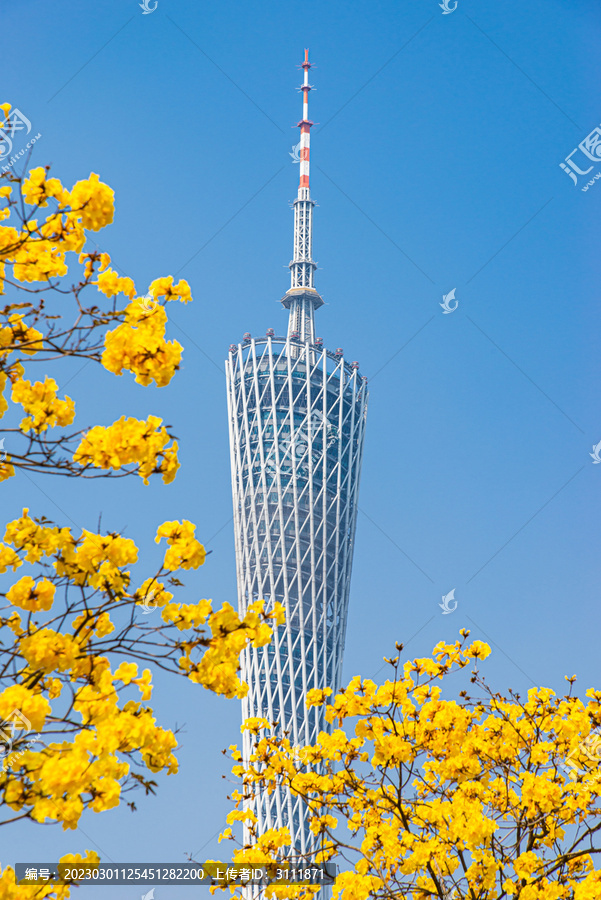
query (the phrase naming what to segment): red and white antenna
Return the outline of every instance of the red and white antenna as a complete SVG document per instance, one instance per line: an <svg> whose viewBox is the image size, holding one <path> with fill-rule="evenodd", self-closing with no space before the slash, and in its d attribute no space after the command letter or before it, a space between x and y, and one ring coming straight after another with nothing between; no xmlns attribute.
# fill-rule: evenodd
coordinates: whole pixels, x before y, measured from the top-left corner
<svg viewBox="0 0 601 900"><path fill-rule="evenodd" d="M288 330L288 337L306 343L315 344L314 311L324 303L314 286L314 272L317 266L312 257L312 233L314 201L311 199L309 181L310 159L310 132L313 122L309 120L308 99L311 88L308 78L311 65L308 59L309 52L306 48L304 61L301 65L304 71L304 81L300 88L303 93L303 119L297 124L300 129L300 178L297 198L294 202L294 233L293 258L289 265L291 272L291 287L282 300L283 305L290 311Z"/></svg>
<svg viewBox="0 0 601 900"><path fill-rule="evenodd" d="M298 124L301 130L300 135L300 170L299 197L301 197L300 190L304 188L309 189L310 151L310 129L314 123L309 120L308 109L308 100L311 87L308 80L311 64L308 60L309 49L305 49L305 57L304 61L301 65L304 70L304 81L301 89L303 93L303 118Z"/></svg>

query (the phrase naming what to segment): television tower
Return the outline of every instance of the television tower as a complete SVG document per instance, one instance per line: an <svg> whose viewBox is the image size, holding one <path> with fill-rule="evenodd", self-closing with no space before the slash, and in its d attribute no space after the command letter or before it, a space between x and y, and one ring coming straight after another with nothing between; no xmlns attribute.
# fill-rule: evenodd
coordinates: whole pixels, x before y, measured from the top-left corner
<svg viewBox="0 0 601 900"><path fill-rule="evenodd" d="M239 345L231 345L226 370L239 611L243 616L249 603L261 598L268 607L279 600L286 610L286 624L275 632L272 642L263 648L248 647L242 654L242 677L250 687L242 703L244 717L263 717L279 726L294 745L316 743L319 730L329 730L321 709L306 709L306 695L311 688L340 687L368 395L366 378L360 376L358 362L346 362L341 348L331 353L315 335L314 313L324 302L314 286L315 263L312 257L313 202L309 182L311 122L309 118L309 62L307 49L303 63L303 117L300 122L300 181L294 205L294 238L290 288L280 301L289 312L287 336L278 338L270 328L265 337L253 338L247 332ZM283 788L247 801L257 817L258 831L287 826L292 838L291 856L311 855L314 840L301 800ZM248 762L252 749L252 735L243 732L243 760Z"/></svg>

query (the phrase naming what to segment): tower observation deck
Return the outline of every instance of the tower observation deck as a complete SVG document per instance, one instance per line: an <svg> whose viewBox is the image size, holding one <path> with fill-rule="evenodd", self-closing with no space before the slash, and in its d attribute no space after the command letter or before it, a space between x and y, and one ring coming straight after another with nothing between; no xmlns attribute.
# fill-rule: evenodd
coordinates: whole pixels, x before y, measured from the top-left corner
<svg viewBox="0 0 601 900"><path fill-rule="evenodd" d="M303 116L300 126L300 181L294 205L294 238L290 288L280 301L289 312L287 335L278 338L270 328L266 337L252 338L248 333L239 345L231 345L226 368L238 597L241 614L254 600L263 599L268 607L278 600L286 610L286 626L277 629L271 644L261 648L248 647L242 654L242 677L250 687L242 704L243 717L264 717L287 733L293 745L316 743L319 730L329 730L321 709L306 709L306 695L311 688L340 687L368 395L367 380L360 375L358 363L345 361L342 349L331 353L315 335L314 313L324 303L314 286L315 263L312 257L313 208L309 180L311 122L308 115L310 61L305 50L303 91ZM290 829L293 855L310 857L314 839L301 800L282 788L269 795L258 794L248 803L257 817L259 832L285 826ZM242 756L247 763L251 752L252 736L244 731Z"/></svg>

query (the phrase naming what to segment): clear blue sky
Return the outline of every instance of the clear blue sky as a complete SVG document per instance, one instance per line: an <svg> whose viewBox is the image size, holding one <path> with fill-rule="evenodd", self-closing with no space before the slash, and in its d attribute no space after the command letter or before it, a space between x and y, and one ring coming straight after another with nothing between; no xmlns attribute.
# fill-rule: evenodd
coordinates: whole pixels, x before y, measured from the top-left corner
<svg viewBox="0 0 601 900"><path fill-rule="evenodd" d="M330 349L340 345L370 379L371 394L345 658L345 675L374 676L399 639L412 655L425 655L439 639L453 639L463 626L494 646L485 670L497 688L525 691L536 682L564 692L563 674L578 673L578 690L599 684L599 508L601 469L588 454L601 437L599 401L599 231L601 181L583 194L558 165L601 121L598 86L599 6L591 0L458 0L457 11L444 16L436 0L226 3L160 0L156 12L145 16L135 0L18 2L3 8L3 93L42 133L32 162L47 164L68 184L95 171L117 191L116 220L97 240L142 289L159 275L178 274L190 281L195 302L173 311L170 334L185 346L183 369L168 388L143 388L93 367L52 372L79 404L78 424L109 423L122 414L160 414L180 438L182 468L173 486L114 483L12 479L2 487L2 520L29 506L33 513L86 527L124 528L142 547L139 573L153 569L159 553L152 539L158 522L190 518L213 553L189 583L191 598L235 602L236 591L223 359L244 332L284 331L286 314L278 302L288 286L297 170L289 157L301 111L299 63L307 46L312 58L312 190L315 201L316 284L328 304L317 313L318 331ZM219 857L215 836L228 812L228 763L220 750L239 738L240 707L180 680L157 677L153 708L164 726L183 725L179 776L161 779L158 798L136 798L140 810L85 815L78 833L24 825L1 829L0 863L41 859L96 846L105 861L183 861L185 851ZM444 617L438 603L454 588L457 611ZM439 302L454 287L459 306L445 316ZM111 898L133 898L139 889L112 888ZM100 899L100 887L76 895ZM161 888L155 898L165 900L173 889Z"/></svg>

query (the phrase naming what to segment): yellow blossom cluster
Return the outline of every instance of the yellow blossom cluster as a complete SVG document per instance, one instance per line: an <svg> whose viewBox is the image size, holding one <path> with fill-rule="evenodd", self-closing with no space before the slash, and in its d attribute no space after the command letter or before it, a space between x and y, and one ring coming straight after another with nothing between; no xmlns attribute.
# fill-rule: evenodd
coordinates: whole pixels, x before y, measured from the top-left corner
<svg viewBox="0 0 601 900"><path fill-rule="evenodd" d="M7 524L4 539L4 545L0 545L0 571L6 571L9 565L15 570L23 563L17 551L25 551L24 558L27 562L37 562L44 556L53 558L53 566L58 576L67 576L74 585L108 589L118 595L129 585L130 575L123 567L136 562L138 551L134 541L116 534L102 535L83 530L79 538L74 538L69 528L61 528L39 524L29 516L29 510L25 508L21 517ZM25 595L28 586L33 580L26 576L10 590L17 590L17 596Z"/></svg>
<svg viewBox="0 0 601 900"><path fill-rule="evenodd" d="M99 176L95 173L91 173L88 179L78 181L71 190L69 200L72 210L72 215L80 219L83 227L96 232L112 222L114 214L114 191L107 185L99 181Z"/></svg>
<svg viewBox="0 0 601 900"><path fill-rule="evenodd" d="M113 221L114 209L114 194L111 188L100 181L97 173L91 173L89 178L76 183L70 191L64 188L58 178L47 178L47 169L39 167L32 170L22 186L22 195L25 202L37 208L46 207L50 198L56 201L58 207L49 214L44 222L38 223L37 219L26 219L19 230L9 225L0 227L0 292L2 292L6 264L12 265L15 280L22 282L47 281L54 277L59 278L67 274L66 251L80 252L85 242L85 228L96 231ZM5 207L3 218L10 216L10 207Z"/></svg>
<svg viewBox="0 0 601 900"><path fill-rule="evenodd" d="M162 538L166 538L168 546L164 556L163 567L169 570L198 568L204 563L206 555L204 548L195 537L195 526L186 519L181 522L175 521L164 522L158 529L155 540L158 544Z"/></svg>
<svg viewBox="0 0 601 900"><path fill-rule="evenodd" d="M173 753L177 743L173 733L158 726L150 709L142 707L140 702L129 700L121 707L115 683L137 686L143 702L149 700L152 692L151 673L147 668L139 676L137 664L124 662L112 673L107 658L83 655L81 644L71 635L43 629L21 638L20 653L30 666L30 672L38 674L33 687L13 685L0 692L0 720L7 719L18 708L36 732L42 733L52 707L41 691L47 690L50 698L60 696L61 682L56 678L39 680L39 674L69 672L74 682L84 679L85 683L75 689L73 709L81 717L82 727L72 741L46 742L40 751L28 746L11 765L11 772L0 771L0 790L5 804L15 812L27 808L33 821L59 820L65 828L76 828L84 808L99 812L117 806L120 801L122 782L131 768L119 755L136 753L151 772L166 770L169 775L177 771L177 761Z"/></svg>
<svg viewBox="0 0 601 900"><path fill-rule="evenodd" d="M155 300L162 298L168 301L176 299L184 303L191 301L191 292L188 283L182 279L176 285L172 275L154 280L149 287L149 291Z"/></svg>
<svg viewBox="0 0 601 900"><path fill-rule="evenodd" d="M13 275L16 281L27 283L48 281L53 277L58 278L63 277L69 271L64 257L67 249L81 249L85 241L85 234L76 221L63 222L63 217L52 214L43 225L39 225L38 220L32 219L25 223L22 232L14 234L13 242L18 248L4 259L13 264Z"/></svg>
<svg viewBox="0 0 601 900"><path fill-rule="evenodd" d="M101 326L101 363L112 373L132 372L139 384L166 386L180 366L183 347L175 340L166 340L167 315L163 304L174 299L186 303L191 300L191 288L184 279L176 283L171 275L151 281L148 298L137 297L134 281L111 268L109 255L104 252L83 252L87 229L97 231L114 220L114 192L94 174L76 182L70 190L49 173L49 167L36 167L19 183L20 199L10 183L0 189L0 294L4 289L5 272L10 271L13 284L39 282L56 291L59 281L68 273L67 254L75 252L84 268L83 280L71 288L79 302L79 322L55 341L57 316L45 312L46 297L36 309L31 302L13 303L0 312L0 419L8 409L7 382L12 384L11 400L25 409L19 431L37 443L41 466L54 467L54 459L68 448L69 454L56 463L55 471L72 475L82 474L77 464L103 469L108 472L133 464L146 484L152 475L160 475L166 484L173 482L179 467L176 442L172 444L159 418L151 416L144 423L125 415L107 428L97 426L83 436L77 448L77 434L54 439L49 430L73 424L76 404L70 396L59 400L57 382L49 376L39 380L27 379L22 360L45 351L55 356L87 356L85 337ZM0 454L0 482L13 477L20 466L26 466L11 437L11 453ZM107 312L97 305L87 307L81 302L80 291L92 285L114 304ZM126 297L125 309L117 309L117 297ZM44 331L35 326L41 323L49 326ZM98 359L97 348L89 358ZM11 216L20 220L13 226ZM43 218L35 217L44 209Z"/></svg>
<svg viewBox="0 0 601 900"><path fill-rule="evenodd" d="M187 604L167 603L162 610L162 620L167 623L173 623L179 630L183 630L204 625L212 612L212 606L209 600L204 599L194 604Z"/></svg>
<svg viewBox="0 0 601 900"><path fill-rule="evenodd" d="M177 455L178 445L175 441L167 448L170 438L165 427L161 427L162 419L152 415L145 421L123 416L111 426L95 426L85 434L73 456L73 460L83 466L92 466L103 469L119 469L125 465L138 464L137 472L146 484L153 473L160 473L165 484L173 482L180 464Z"/></svg>
<svg viewBox="0 0 601 900"><path fill-rule="evenodd" d="M75 403L69 396L60 401L56 396L58 386L54 379L47 376L43 382L36 382L32 385L30 381L19 379L13 385L11 398L13 402L21 404L28 415L21 422L21 428L25 433L32 429L38 434L50 427L64 426L72 423L75 415Z"/></svg>
<svg viewBox="0 0 601 900"><path fill-rule="evenodd" d="M42 207L48 207L48 198L54 198L65 207L69 201L69 193L65 189L58 178L47 178L47 169L42 167L38 167L31 170L28 178L24 181L23 188L23 196L27 204Z"/></svg>
<svg viewBox="0 0 601 900"><path fill-rule="evenodd" d="M105 339L105 349L102 356L102 364L109 371L120 376L123 370L134 372L136 382L146 386L154 381L158 387L166 386L180 366L183 347L176 340L166 341L165 334L167 315L165 309L160 305L151 304L150 310L140 297L125 308L125 321L113 330L107 332ZM99 276L99 282L105 275L110 273L105 273Z"/></svg>
<svg viewBox="0 0 601 900"><path fill-rule="evenodd" d="M277 602L270 613L265 613L263 601L254 601L248 608L244 616L240 617L230 604L225 603L221 609L209 615L208 624L211 631L211 637L200 663L193 663L190 654L195 645L191 642L183 642L183 648L186 654L180 658L180 665L188 674L190 680L227 697L245 697L249 686L239 680L238 671L240 654L249 641L257 648L270 642L272 631L269 621L277 625L282 624L285 618L284 608ZM208 614L208 607L203 609Z"/></svg>
<svg viewBox="0 0 601 900"><path fill-rule="evenodd" d="M94 635L99 638L105 637L110 634L115 630L115 626L112 621L109 612L105 611L100 613L94 612L88 610L80 614L73 620L72 625L75 634L78 636L81 646L85 645L91 640Z"/></svg>
<svg viewBox="0 0 601 900"><path fill-rule="evenodd" d="M33 730L39 731L43 729L46 719L51 711L51 707L47 699L40 694L32 691L21 684L14 684L0 692L0 721L7 721L14 710L18 709L29 722Z"/></svg>
<svg viewBox="0 0 601 900"><path fill-rule="evenodd" d="M8 601L13 605L25 610L32 611L36 611L43 610L48 611L52 606L56 589L53 583L44 579L40 580L37 584L31 576L24 576L9 589L6 595Z"/></svg>
<svg viewBox="0 0 601 900"><path fill-rule="evenodd" d="M135 285L132 279L128 277L119 277L117 273L112 269L109 269L99 274L97 284L100 291L110 298L120 293L122 293L132 299L136 292Z"/></svg>
<svg viewBox="0 0 601 900"><path fill-rule="evenodd" d="M20 655L26 660L32 673L40 673L49 674L53 672L65 672L73 670L81 652L81 644L71 634L63 634L49 628L37 629L34 633L22 637L19 644Z"/></svg>
<svg viewBox="0 0 601 900"><path fill-rule="evenodd" d="M22 563L20 557L13 549L2 544L0 544L0 574L4 574L10 566L14 572Z"/></svg>
<svg viewBox="0 0 601 900"><path fill-rule="evenodd" d="M67 575L75 585L88 585L95 588L110 589L113 594L118 595L129 585L130 573L123 568L137 561L138 551L134 541L116 534L102 535L89 532L84 529L80 538L76 541L72 539L63 541L60 555L54 563L58 575Z"/></svg>
<svg viewBox="0 0 601 900"><path fill-rule="evenodd" d="M249 798L282 786L303 799L310 828L316 838L315 863L334 858L339 849L356 850L355 867L337 876L332 896L346 900L449 897L488 900L514 896L520 900L597 900L601 895L601 874L594 865L601 808L601 772L584 762L587 736L601 725L601 692L590 689L588 705L570 695L559 698L548 688L531 688L526 701L509 700L489 689L476 668L473 678L487 699L471 700L461 691L462 702L443 698L436 681L487 657L491 649L479 640L467 645L468 632L461 632L462 641L436 644L431 658L417 658L402 665L391 659L395 677L381 685L356 677L334 697L328 688L309 691L307 705L320 708L327 722L350 729L321 730L315 744L298 748L261 718L248 720L244 727L256 736L251 757L241 765L241 753L234 747L234 774L242 779L243 789L234 793L237 808L228 826L252 811ZM251 839L239 852L239 860L276 858L280 846L291 843L286 829L279 829L265 841L250 829ZM564 763L571 755L584 769L574 778ZM310 888L289 888L288 896L309 897ZM231 827L221 837L233 840ZM285 896L268 889L269 896Z"/></svg>
<svg viewBox="0 0 601 900"><path fill-rule="evenodd" d="M24 314L11 313L7 318L7 325L0 328L0 359L16 348L29 355L33 355L43 349L42 333L24 323Z"/></svg>
<svg viewBox="0 0 601 900"><path fill-rule="evenodd" d="M72 742L55 742L47 744L42 751L26 750L13 766L24 777L9 780L5 787L5 803L17 812L25 804L33 806L32 814L33 821L60 820L64 829L76 828L84 808L99 812L119 806L121 794L121 782L129 770L129 763L120 760L119 754L138 752L147 768L154 773L166 769L169 775L177 771L177 761L172 752L177 743L173 734L157 726L150 710L142 708L139 702L128 701L122 709L118 705L118 696L112 684L114 678L109 667L96 669L93 683L78 689L74 703L74 710L81 715L85 728L78 732ZM23 780L28 782L28 792L24 791ZM142 682L143 693L147 683Z"/></svg>
<svg viewBox="0 0 601 900"><path fill-rule="evenodd" d="M30 517L28 508L24 508L22 516L8 523L5 531L4 542L13 546L15 550L6 555L7 565L11 565L15 570L21 563L16 550L25 550L24 558L28 562L37 562L44 556L50 557L72 540L70 529L42 525ZM4 552L0 548L0 553ZM19 559L18 564L15 559Z"/></svg>

